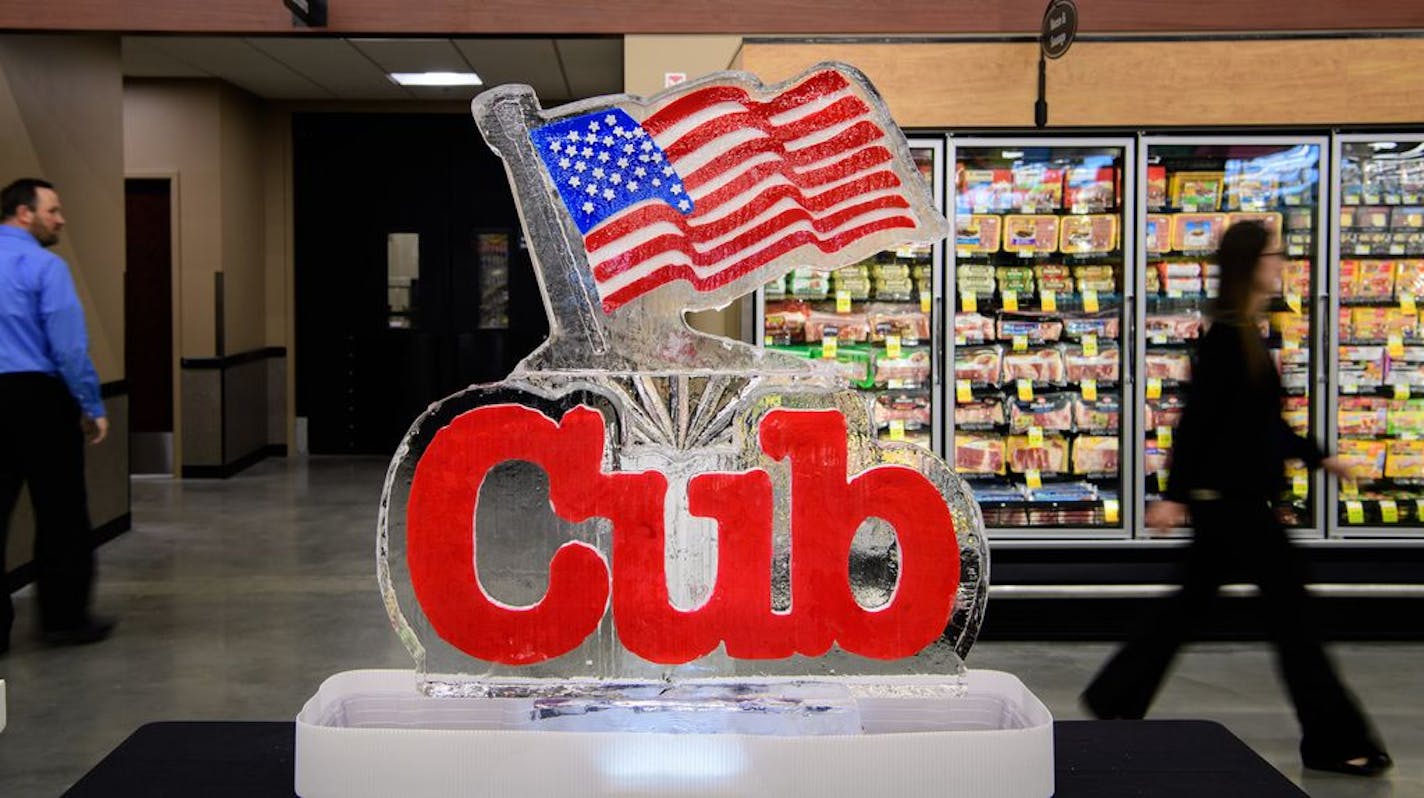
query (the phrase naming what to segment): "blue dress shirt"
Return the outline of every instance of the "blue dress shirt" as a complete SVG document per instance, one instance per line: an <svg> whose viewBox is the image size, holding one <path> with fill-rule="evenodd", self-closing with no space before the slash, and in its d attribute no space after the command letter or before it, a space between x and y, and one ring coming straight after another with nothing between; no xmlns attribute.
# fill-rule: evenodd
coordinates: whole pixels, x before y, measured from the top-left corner
<svg viewBox="0 0 1424 798"><path fill-rule="evenodd" d="M89 356L84 313L76 293L67 265L62 258L44 249L28 231L11 225L0 224L0 373L39 372L61 377L87 416L98 419L105 416L98 378Z"/></svg>

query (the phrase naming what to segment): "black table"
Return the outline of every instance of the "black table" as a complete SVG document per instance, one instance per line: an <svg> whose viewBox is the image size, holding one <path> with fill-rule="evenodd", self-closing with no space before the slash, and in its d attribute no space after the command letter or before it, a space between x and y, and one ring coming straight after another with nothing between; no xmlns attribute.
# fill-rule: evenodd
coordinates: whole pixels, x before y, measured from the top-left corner
<svg viewBox="0 0 1424 798"><path fill-rule="evenodd" d="M1302 792L1221 725L1205 721L1070 721L1055 723L1056 798L1112 798L1134 796L1161 798L1301 798ZM290 722L164 722L143 725L65 794L71 798L103 798L184 796L259 798L263 796L293 797L294 724Z"/></svg>

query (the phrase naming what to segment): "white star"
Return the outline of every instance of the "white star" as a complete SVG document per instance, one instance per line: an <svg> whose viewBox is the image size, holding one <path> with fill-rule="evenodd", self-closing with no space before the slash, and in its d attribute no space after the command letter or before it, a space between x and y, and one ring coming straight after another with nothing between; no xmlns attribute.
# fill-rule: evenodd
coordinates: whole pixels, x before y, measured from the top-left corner
<svg viewBox="0 0 1424 798"><path fill-rule="evenodd" d="M673 168L669 166L662 167L662 172L664 176L672 176L674 172Z"/></svg>
<svg viewBox="0 0 1424 798"><path fill-rule="evenodd" d="M613 125L617 121L617 117L613 114L609 114L604 117L604 123L609 125ZM621 127L615 127L615 131L621 130Z"/></svg>
<svg viewBox="0 0 1424 798"><path fill-rule="evenodd" d="M555 140L550 144L550 149L554 152L558 152L563 148L562 142Z"/></svg>
<svg viewBox="0 0 1424 798"><path fill-rule="evenodd" d="M600 179L604 178L605 171L600 167L595 167L592 172L593 177Z"/></svg>
<svg viewBox="0 0 1424 798"><path fill-rule="evenodd" d="M568 182L570 186L577 187L581 184L581 179L576 175L570 178Z"/></svg>
<svg viewBox="0 0 1424 798"><path fill-rule="evenodd" d="M648 153L642 153L637 157L639 157L639 161L644 163L648 163L650 159Z"/></svg>
<svg viewBox="0 0 1424 798"><path fill-rule="evenodd" d="M614 138L611 136L605 136L602 140L604 145L609 146L614 145Z"/></svg>
<svg viewBox="0 0 1424 798"><path fill-rule="evenodd" d="M565 157L560 159L558 163L561 168L566 169L570 168L571 162L569 158Z"/></svg>
<svg viewBox="0 0 1424 798"><path fill-rule="evenodd" d="M626 187L630 192L634 192L638 190L639 184L636 180L633 180L628 182Z"/></svg>
<svg viewBox="0 0 1424 798"><path fill-rule="evenodd" d="M568 135L567 138L572 141L576 141L580 140L580 136L577 130L571 130Z"/></svg>
<svg viewBox="0 0 1424 798"><path fill-rule="evenodd" d="M592 158L594 150L590 147L584 147L581 153L583 157L588 158Z"/></svg>
<svg viewBox="0 0 1424 798"><path fill-rule="evenodd" d="M583 161L580 161L575 164L573 168L577 171L581 173L585 171L587 167Z"/></svg>
<svg viewBox="0 0 1424 798"><path fill-rule="evenodd" d="M645 131L641 127L634 129L632 134L634 138L643 138L645 135Z"/></svg>
<svg viewBox="0 0 1424 798"><path fill-rule="evenodd" d="M581 207L585 213L592 213L595 208L594 204L586 201Z"/></svg>
<svg viewBox="0 0 1424 798"><path fill-rule="evenodd" d="M641 166L634 169L634 174L638 177L642 177L646 175L646 170Z"/></svg>
<svg viewBox="0 0 1424 798"><path fill-rule="evenodd" d="M628 144L623 147L623 152L626 154L631 154L636 150L635 146L631 144Z"/></svg>
<svg viewBox="0 0 1424 798"><path fill-rule="evenodd" d="M663 158L662 154L657 152L653 152L651 156L653 162L662 162Z"/></svg>
<svg viewBox="0 0 1424 798"><path fill-rule="evenodd" d="M655 177L651 182L652 186L657 187L661 185L662 181L658 178Z"/></svg>
<svg viewBox="0 0 1424 798"><path fill-rule="evenodd" d="M677 184L673 184L670 189L671 193L675 195L681 194L683 188Z"/></svg>
<svg viewBox="0 0 1424 798"><path fill-rule="evenodd" d="M600 128L600 124L596 121L594 121L589 124L588 131L596 133Z"/></svg>
<svg viewBox="0 0 1424 798"><path fill-rule="evenodd" d="M599 162L605 163L610 160L610 156L608 152L603 151L599 153L598 158Z"/></svg>
<svg viewBox="0 0 1424 798"><path fill-rule="evenodd" d="M641 150L645 151L651 151L653 148L652 142L644 140L639 146Z"/></svg>
<svg viewBox="0 0 1424 798"><path fill-rule="evenodd" d="M690 203L685 199L679 201L678 206L682 211L688 211L690 207Z"/></svg>
<svg viewBox="0 0 1424 798"><path fill-rule="evenodd" d="M613 133L618 136L621 137L625 136L625 132L624 128L620 125L613 127Z"/></svg>
<svg viewBox="0 0 1424 798"><path fill-rule="evenodd" d="M615 194L613 190L609 189L605 189L603 192L604 199L610 200L614 198Z"/></svg>
<svg viewBox="0 0 1424 798"><path fill-rule="evenodd" d="M615 185L621 184L623 178L620 173L615 173L610 176L609 180Z"/></svg>
<svg viewBox="0 0 1424 798"><path fill-rule="evenodd" d="M588 185L585 190L589 196L595 196L597 193L597 187L593 185Z"/></svg>
<svg viewBox="0 0 1424 798"><path fill-rule="evenodd" d="M617 160L617 165L621 168L625 168L629 165L629 161L626 157L622 157Z"/></svg>

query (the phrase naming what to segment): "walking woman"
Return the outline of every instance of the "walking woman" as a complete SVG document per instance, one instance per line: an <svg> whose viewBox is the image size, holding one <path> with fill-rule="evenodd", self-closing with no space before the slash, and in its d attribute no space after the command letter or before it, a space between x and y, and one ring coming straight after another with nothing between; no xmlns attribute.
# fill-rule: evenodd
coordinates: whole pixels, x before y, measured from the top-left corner
<svg viewBox="0 0 1424 798"><path fill-rule="evenodd" d="M1184 415L1177 431L1167 498L1148 507L1147 526L1160 529L1184 525L1188 508L1195 534L1186 559L1182 589L1161 608L1159 616L1106 664L1081 697L1086 708L1099 718L1143 718L1178 648L1197 631L1221 584L1229 579L1255 582L1260 588L1279 664L1302 730L1301 754L1305 767L1359 775L1378 775L1393 764L1357 704L1341 683L1309 621L1303 559L1274 514L1270 503L1284 488L1284 461L1291 457L1344 478L1349 474L1334 457L1325 457L1313 442L1294 433L1281 417L1281 381L1263 342L1259 325L1272 295L1278 292L1284 261L1267 230L1257 223L1238 223L1225 232L1219 248L1220 290L1211 313L1212 323L1200 344Z"/></svg>

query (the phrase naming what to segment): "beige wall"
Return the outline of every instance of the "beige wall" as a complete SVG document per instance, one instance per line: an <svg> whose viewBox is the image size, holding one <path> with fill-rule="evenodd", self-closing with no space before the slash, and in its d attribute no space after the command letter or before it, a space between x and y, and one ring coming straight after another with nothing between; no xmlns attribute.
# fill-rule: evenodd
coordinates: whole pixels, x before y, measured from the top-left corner
<svg viewBox="0 0 1424 798"><path fill-rule="evenodd" d="M0 35L0 185L22 176L42 177L56 184L69 223L55 251L66 260L85 311L92 358L101 381L108 384L124 378L124 236L122 94L119 40L113 35ZM112 430L105 444L87 449L87 476L91 519L96 526L115 521L129 512L126 398L121 395L105 400ZM6 567L13 570L30 561L34 528L27 498L22 498L13 518Z"/></svg>
<svg viewBox="0 0 1424 798"><path fill-rule="evenodd" d="M683 73L690 79L712 72L735 68L742 42L741 36L709 35L631 35L624 38L624 91L634 94L648 96L663 90L666 73ZM699 330L735 338L742 338L742 307L744 300L738 300L724 309L688 314L689 323Z"/></svg>
<svg viewBox="0 0 1424 798"><path fill-rule="evenodd" d="M257 99L224 83L219 94L221 158L221 233L225 296L225 347L227 355L259 349L266 345L265 238L266 234L263 108Z"/></svg>

